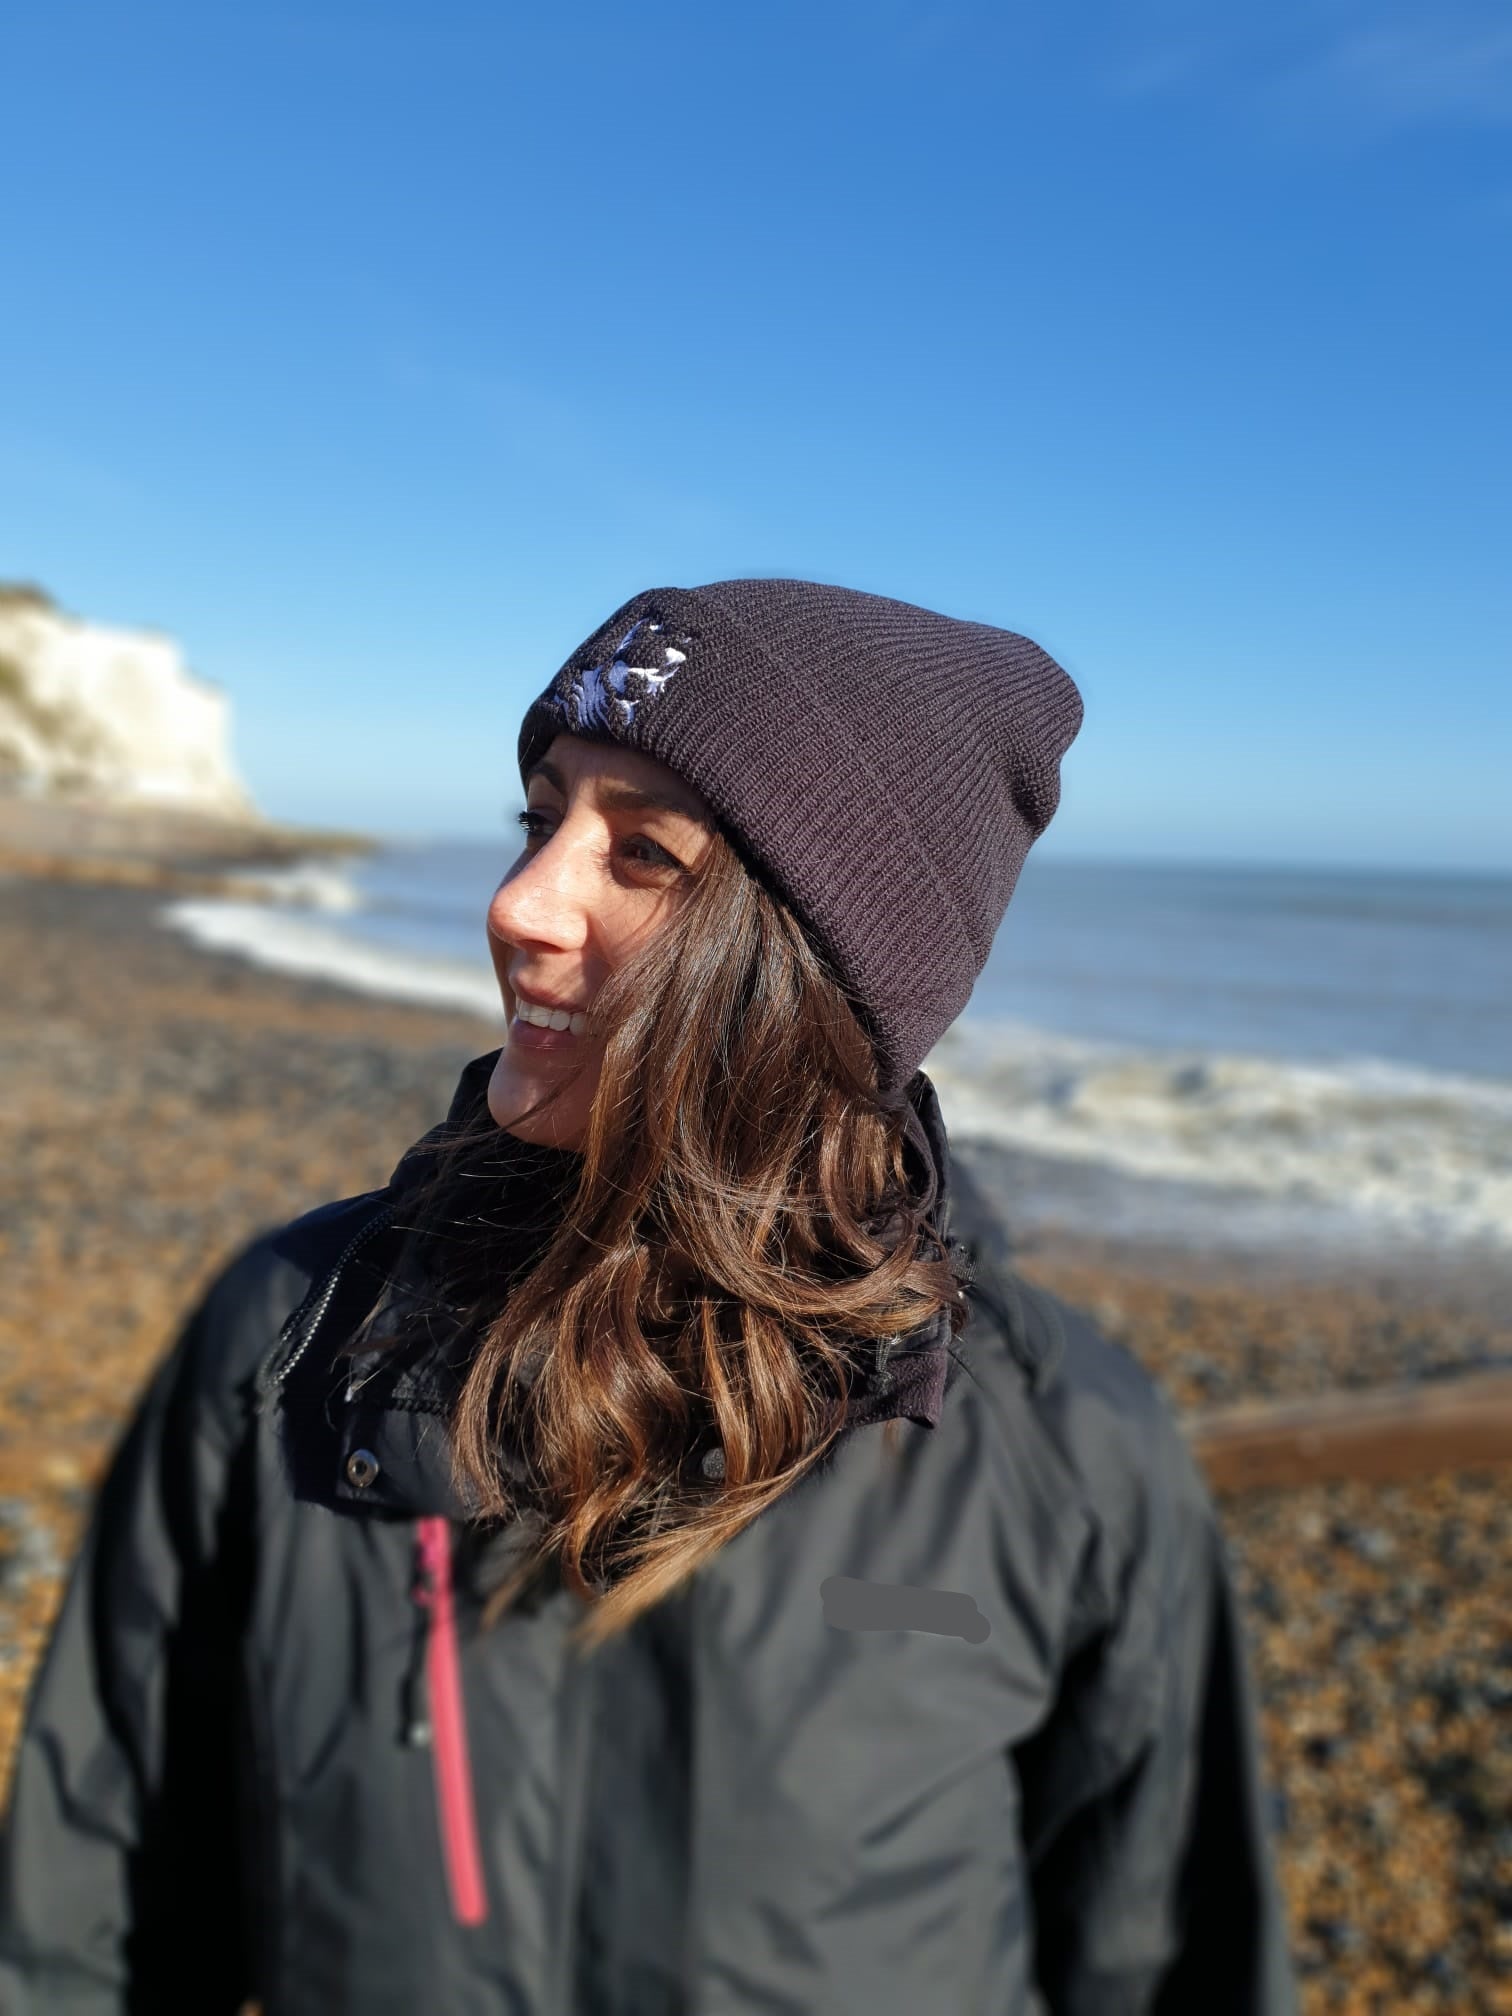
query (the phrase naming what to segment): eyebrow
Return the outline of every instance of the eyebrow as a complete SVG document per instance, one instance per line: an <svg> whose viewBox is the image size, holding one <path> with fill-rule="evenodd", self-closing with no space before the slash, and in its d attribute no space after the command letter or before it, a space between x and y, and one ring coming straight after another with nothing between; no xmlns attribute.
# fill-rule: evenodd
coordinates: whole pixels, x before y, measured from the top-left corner
<svg viewBox="0 0 1512 2016"><path fill-rule="evenodd" d="M695 810L673 794L610 781L599 784L597 795L600 802L610 810L636 812L659 810L671 812L698 824L706 823ZM538 775L566 798L568 792L567 785L559 769L548 760L542 759L533 765L525 778L526 787Z"/></svg>

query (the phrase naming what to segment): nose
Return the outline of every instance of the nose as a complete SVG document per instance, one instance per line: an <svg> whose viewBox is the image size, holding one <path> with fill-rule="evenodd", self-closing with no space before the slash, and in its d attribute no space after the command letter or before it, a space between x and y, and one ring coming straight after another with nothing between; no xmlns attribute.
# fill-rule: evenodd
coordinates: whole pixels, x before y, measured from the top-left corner
<svg viewBox="0 0 1512 2016"><path fill-rule="evenodd" d="M555 836L533 855L523 855L494 894L487 913L487 926L491 936L514 945L536 944L562 950L581 949L588 937L588 903L579 872L573 866L570 850Z"/></svg>

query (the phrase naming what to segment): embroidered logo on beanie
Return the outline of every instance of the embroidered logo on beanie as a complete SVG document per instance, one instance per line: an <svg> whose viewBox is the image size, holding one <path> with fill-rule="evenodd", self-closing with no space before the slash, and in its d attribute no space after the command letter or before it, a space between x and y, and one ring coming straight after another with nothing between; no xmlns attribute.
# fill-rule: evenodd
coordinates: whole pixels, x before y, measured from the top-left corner
<svg viewBox="0 0 1512 2016"><path fill-rule="evenodd" d="M677 642L668 642L664 623L647 614L634 623L613 648L611 662L564 667L546 696L574 732L623 730L631 727L638 709L655 701L689 655L682 647L694 641L687 635L677 634ZM652 659L651 663L633 663L628 653L638 660Z"/></svg>

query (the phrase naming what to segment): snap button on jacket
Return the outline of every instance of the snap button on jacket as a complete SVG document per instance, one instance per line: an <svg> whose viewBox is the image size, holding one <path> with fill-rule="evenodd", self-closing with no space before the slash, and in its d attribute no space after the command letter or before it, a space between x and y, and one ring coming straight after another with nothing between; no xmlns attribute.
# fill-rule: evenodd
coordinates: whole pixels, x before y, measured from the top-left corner
<svg viewBox="0 0 1512 2016"><path fill-rule="evenodd" d="M357 1449L348 1457L345 1468L347 1480L357 1490L365 1490L373 1483L379 1474L380 1466L376 1457L368 1449Z"/></svg>

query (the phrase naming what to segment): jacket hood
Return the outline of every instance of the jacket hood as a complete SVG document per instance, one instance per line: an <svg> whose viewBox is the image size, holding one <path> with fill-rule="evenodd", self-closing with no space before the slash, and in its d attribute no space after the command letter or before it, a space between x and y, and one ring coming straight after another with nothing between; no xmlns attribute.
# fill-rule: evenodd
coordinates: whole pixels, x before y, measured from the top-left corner
<svg viewBox="0 0 1512 2016"><path fill-rule="evenodd" d="M479 1119L497 1050L470 1062L461 1075L446 1118L403 1155L383 1196L395 1235L384 1243L386 1262L381 1289L362 1330L363 1348L340 1361L342 1387L327 1397L328 1416L342 1435L344 1460L360 1451L376 1460L377 1477L349 1494L403 1513L442 1513L459 1520L474 1515L454 1480L447 1422L465 1378L475 1338L463 1313L446 1302L435 1264L435 1229L406 1221L406 1212L435 1172L438 1152L456 1132ZM853 1376L846 1426L861 1426L901 1417L934 1428L957 1365L948 1307L916 1331L884 1339ZM564 1208L582 1158L575 1153L521 1142L501 1131L500 1183L468 1225L490 1225L505 1273L522 1272L544 1245ZM905 1152L910 1191L933 1215L964 1291L972 1272L965 1246L950 1236L949 1142L933 1085L921 1070L909 1084Z"/></svg>

